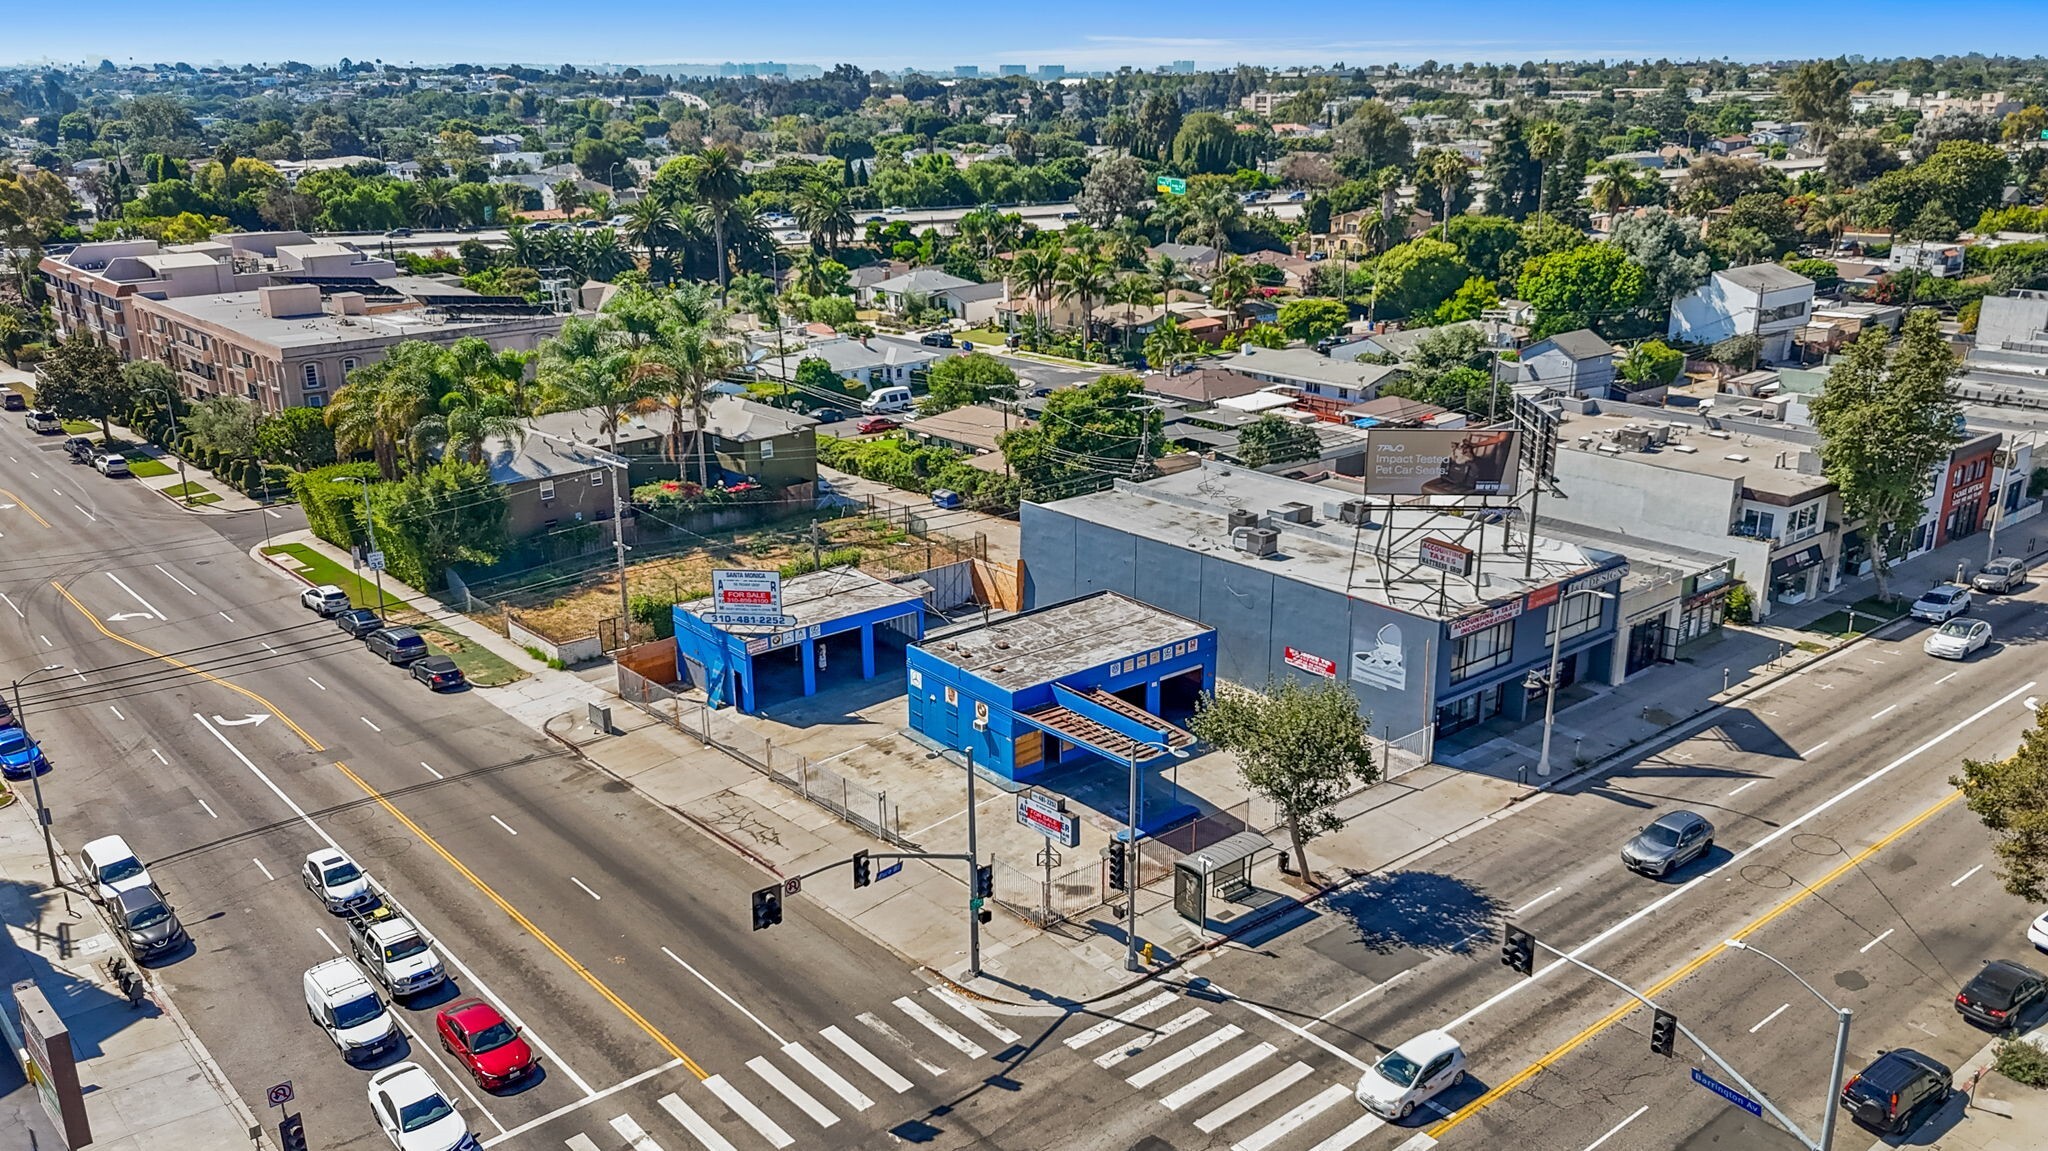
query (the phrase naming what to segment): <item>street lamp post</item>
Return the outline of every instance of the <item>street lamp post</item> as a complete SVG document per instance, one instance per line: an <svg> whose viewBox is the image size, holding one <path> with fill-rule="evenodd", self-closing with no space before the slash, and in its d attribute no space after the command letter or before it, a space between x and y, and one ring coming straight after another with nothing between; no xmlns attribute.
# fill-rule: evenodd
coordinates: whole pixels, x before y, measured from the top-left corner
<svg viewBox="0 0 2048 1151"><path fill-rule="evenodd" d="M340 481L360 484L362 493L363 523L367 535L370 553L374 557L378 551L368 493L370 481L363 477L346 476L334 478ZM381 582L382 562L374 562L372 566L378 595L378 615L381 621L385 615L385 600Z"/></svg>
<svg viewBox="0 0 2048 1151"><path fill-rule="evenodd" d="M1130 754L1127 835L1129 858L1125 893L1127 901L1127 950L1125 966L1127 971L1138 972L1144 970L1137 959L1137 895L1142 885L1138 845L1140 810L1139 758L1141 752L1155 750L1172 756L1177 760L1186 758L1186 753L1163 743L1134 741Z"/></svg>
<svg viewBox="0 0 2048 1151"><path fill-rule="evenodd" d="M968 746L962 749L966 768L967 812L966 826L968 855L967 882L969 905L970 950L968 972L969 978L977 978L981 975L979 925L980 903L975 880L979 863L976 832L976 817L974 747ZM983 730L982 725L977 724L976 730Z"/></svg>
<svg viewBox="0 0 2048 1151"><path fill-rule="evenodd" d="M192 497L192 490L187 478L183 451L175 446L178 441L177 418L170 394L166 389L151 388L145 390L145 394L158 394L164 396L164 407L169 418L171 427L171 438L178 464L182 498L187 507L191 507Z"/></svg>
<svg viewBox="0 0 2048 1151"><path fill-rule="evenodd" d="M1793 969L1775 957L1739 939L1728 939L1725 944L1730 948L1754 954L1774 964L1791 976L1825 1006L1836 1013L1838 1026L1829 1087L1823 1105L1824 1111L1817 1151L1831 1151L1838 1108L1836 1104L1841 1094L1844 1078L1849 1035L1853 1012L1835 1005Z"/></svg>
<svg viewBox="0 0 2048 1151"><path fill-rule="evenodd" d="M1616 594L1589 588L1581 588L1567 593L1560 598L1553 609L1552 641L1548 675L1545 681L1546 697L1543 733L1537 771L1540 778L1551 775L1550 756L1554 724L1556 686L1562 638L1564 608L1574 596L1589 595L1602 600L1615 600Z"/></svg>
<svg viewBox="0 0 2048 1151"><path fill-rule="evenodd" d="M36 816L45 846L53 886L64 888L63 883L58 871L50 829L49 813L44 804L40 786L41 765L32 763L30 773ZM27 735L28 731L20 695L21 685L43 674L63 670L63 665L45 665L10 684L16 722Z"/></svg>

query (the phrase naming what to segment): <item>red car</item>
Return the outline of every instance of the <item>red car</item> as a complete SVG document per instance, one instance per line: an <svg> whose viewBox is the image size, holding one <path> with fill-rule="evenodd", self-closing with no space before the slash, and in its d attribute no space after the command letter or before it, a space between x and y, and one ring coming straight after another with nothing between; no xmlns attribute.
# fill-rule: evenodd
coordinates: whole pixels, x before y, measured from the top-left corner
<svg viewBox="0 0 2048 1151"><path fill-rule="evenodd" d="M436 1013L435 1022L442 1046L468 1069L479 1085L486 1090L504 1087L517 1081L532 1069L535 1061L533 1050L496 1008L478 999L460 1000Z"/></svg>
<svg viewBox="0 0 2048 1151"><path fill-rule="evenodd" d="M902 426L898 421L884 416L875 416L859 421L855 426L855 430L861 434L870 434L898 429Z"/></svg>

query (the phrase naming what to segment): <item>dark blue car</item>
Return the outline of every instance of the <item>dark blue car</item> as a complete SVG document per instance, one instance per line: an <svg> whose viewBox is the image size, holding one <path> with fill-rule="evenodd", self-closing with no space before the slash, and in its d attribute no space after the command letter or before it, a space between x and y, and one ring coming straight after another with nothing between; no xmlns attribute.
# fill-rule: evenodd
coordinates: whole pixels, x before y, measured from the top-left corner
<svg viewBox="0 0 2048 1151"><path fill-rule="evenodd" d="M19 727L0 728L0 774L9 779L28 779L33 774L40 774L49 771L49 765L38 745Z"/></svg>

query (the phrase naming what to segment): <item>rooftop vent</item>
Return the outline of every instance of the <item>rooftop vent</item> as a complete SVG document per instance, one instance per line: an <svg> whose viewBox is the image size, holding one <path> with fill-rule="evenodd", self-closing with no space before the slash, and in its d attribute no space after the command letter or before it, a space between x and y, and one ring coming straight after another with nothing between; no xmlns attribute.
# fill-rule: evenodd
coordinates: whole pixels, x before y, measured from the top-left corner
<svg viewBox="0 0 2048 1151"><path fill-rule="evenodd" d="M1748 455L1741 453L1729 453L1724 455L1724 459L1735 462L1748 462L1750 458Z"/></svg>
<svg viewBox="0 0 2048 1151"><path fill-rule="evenodd" d="M1312 509L1309 505L1297 502L1287 502L1273 510L1271 514L1277 520L1300 524L1308 524L1313 522Z"/></svg>
<svg viewBox="0 0 2048 1151"><path fill-rule="evenodd" d="M1278 553L1279 532L1270 528L1246 527L1236 529L1232 534L1232 544L1238 550L1254 556L1271 556Z"/></svg>
<svg viewBox="0 0 2048 1151"><path fill-rule="evenodd" d="M1255 527L1258 523L1258 515L1252 511L1234 508L1228 512L1228 526L1233 530L1243 528Z"/></svg>

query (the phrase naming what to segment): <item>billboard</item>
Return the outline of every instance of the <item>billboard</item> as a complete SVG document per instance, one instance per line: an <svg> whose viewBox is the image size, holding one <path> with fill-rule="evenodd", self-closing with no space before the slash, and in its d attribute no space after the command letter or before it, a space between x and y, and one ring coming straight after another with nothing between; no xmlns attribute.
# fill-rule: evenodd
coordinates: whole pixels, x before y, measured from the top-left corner
<svg viewBox="0 0 2048 1151"><path fill-rule="evenodd" d="M1370 495L1512 496L1518 488L1518 433L1511 430L1468 429L1448 430L1388 430L1368 432L1363 491Z"/></svg>

